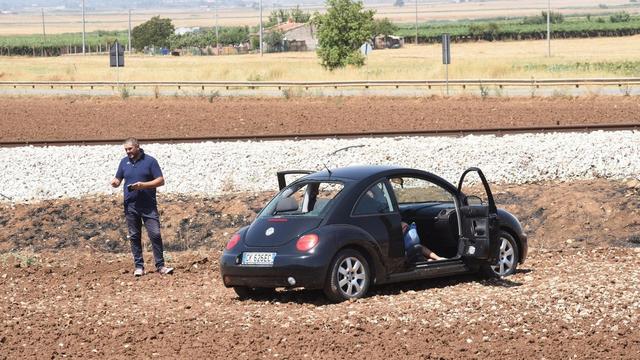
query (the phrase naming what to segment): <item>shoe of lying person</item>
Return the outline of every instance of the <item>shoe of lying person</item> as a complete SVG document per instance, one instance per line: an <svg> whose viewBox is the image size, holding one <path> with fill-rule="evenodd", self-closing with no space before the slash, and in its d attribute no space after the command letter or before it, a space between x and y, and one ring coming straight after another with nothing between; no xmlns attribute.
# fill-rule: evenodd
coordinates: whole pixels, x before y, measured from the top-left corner
<svg viewBox="0 0 640 360"><path fill-rule="evenodd" d="M136 268L134 272L134 276L137 277L143 276L144 274L144 269L142 268Z"/></svg>
<svg viewBox="0 0 640 360"><path fill-rule="evenodd" d="M156 271L162 275L164 275L173 274L174 268L170 267L166 267L164 266L160 268Z"/></svg>

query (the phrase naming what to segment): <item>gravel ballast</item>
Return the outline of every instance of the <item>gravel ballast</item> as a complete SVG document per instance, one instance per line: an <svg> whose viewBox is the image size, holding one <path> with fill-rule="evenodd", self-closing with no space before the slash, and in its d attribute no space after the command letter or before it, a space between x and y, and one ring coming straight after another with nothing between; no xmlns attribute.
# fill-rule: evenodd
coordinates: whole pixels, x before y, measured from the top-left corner
<svg viewBox="0 0 640 360"><path fill-rule="evenodd" d="M484 172L490 182L517 184L553 180L564 181L595 178L618 179L637 177L640 173L640 131L596 131L592 132L471 136L457 137L402 137L310 140L219 142L169 144L142 144L143 149L158 160L164 172L166 184L160 191L170 193L213 195L238 191L263 191L277 189L276 170L301 169L317 170L359 164L391 164L427 170L455 183L465 168L478 165ZM97 146L23 147L0 149L0 181L3 185L0 191L2 201L28 201L113 193L123 191L109 186L119 161L125 154L121 145L101 145Z"/></svg>

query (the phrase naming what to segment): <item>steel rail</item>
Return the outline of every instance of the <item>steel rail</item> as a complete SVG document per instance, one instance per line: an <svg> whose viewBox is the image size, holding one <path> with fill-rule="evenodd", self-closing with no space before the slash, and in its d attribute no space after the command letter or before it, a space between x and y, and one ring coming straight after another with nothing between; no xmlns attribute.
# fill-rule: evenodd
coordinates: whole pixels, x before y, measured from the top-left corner
<svg viewBox="0 0 640 360"><path fill-rule="evenodd" d="M122 81L118 82L110 81L0 81L0 87L34 87L39 86L60 87L146 87L224 87L228 88L235 87L257 88L274 87L280 88L287 87L331 87L335 88L354 87L397 87L447 86L475 86L528 86L560 86L615 85L619 86L640 85L640 77L629 77L625 78L573 78L551 79L452 79L448 81L444 80L363 80L341 81Z"/></svg>
<svg viewBox="0 0 640 360"><path fill-rule="evenodd" d="M461 136L475 134L490 134L501 135L523 133L568 132L584 132L602 130L608 131L625 130L640 130L640 122L636 123L596 124L515 127L495 128L442 129L424 130L391 131L349 132L325 133L293 134L258 135L243 135L237 136L225 135L194 137L161 137L139 138L140 143L182 143L205 142L254 141L295 140L338 138L383 137L410 136ZM37 146L97 145L108 145L121 144L124 139L100 139L66 140L51 139L45 140L0 141L0 147Z"/></svg>

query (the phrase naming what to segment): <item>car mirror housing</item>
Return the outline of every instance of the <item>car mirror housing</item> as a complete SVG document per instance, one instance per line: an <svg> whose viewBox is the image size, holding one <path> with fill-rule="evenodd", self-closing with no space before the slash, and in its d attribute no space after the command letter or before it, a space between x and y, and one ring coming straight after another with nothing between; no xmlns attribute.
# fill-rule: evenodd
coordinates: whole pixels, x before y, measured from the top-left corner
<svg viewBox="0 0 640 360"><path fill-rule="evenodd" d="M470 195L466 197L466 201L467 205L483 205L483 200L479 197L474 195Z"/></svg>

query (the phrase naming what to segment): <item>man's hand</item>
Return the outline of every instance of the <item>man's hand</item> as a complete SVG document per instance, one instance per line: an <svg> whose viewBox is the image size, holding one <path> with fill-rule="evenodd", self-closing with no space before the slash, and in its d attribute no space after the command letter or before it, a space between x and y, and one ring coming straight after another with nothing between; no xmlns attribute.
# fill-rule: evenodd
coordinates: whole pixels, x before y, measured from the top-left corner
<svg viewBox="0 0 640 360"><path fill-rule="evenodd" d="M110 183L112 187L117 188L121 183L121 179L115 178L113 178Z"/></svg>
<svg viewBox="0 0 640 360"><path fill-rule="evenodd" d="M138 182L128 185L129 186L129 190L133 191L136 190L140 190L145 189L145 183L141 182Z"/></svg>

